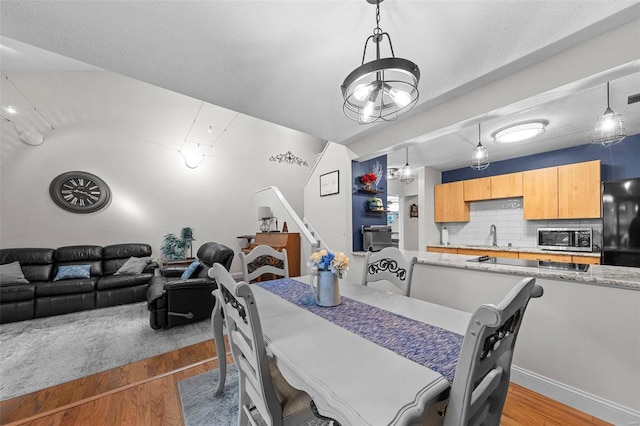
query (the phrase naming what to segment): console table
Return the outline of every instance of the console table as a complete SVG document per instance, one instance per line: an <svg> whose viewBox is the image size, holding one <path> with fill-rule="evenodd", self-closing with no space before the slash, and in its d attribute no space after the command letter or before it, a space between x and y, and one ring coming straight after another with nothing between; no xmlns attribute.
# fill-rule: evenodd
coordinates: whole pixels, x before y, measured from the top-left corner
<svg viewBox="0 0 640 426"><path fill-rule="evenodd" d="M270 233L256 233L254 242L241 249L246 255L258 245L265 245L270 246L279 251L285 248L287 252L289 275L291 277L300 276L300 268L301 264L300 257L300 233L295 233L268 232Z"/></svg>

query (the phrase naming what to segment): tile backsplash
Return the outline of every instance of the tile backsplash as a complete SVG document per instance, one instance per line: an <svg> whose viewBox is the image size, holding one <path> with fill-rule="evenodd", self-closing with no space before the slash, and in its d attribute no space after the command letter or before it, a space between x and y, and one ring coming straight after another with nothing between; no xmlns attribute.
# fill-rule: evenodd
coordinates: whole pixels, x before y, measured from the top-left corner
<svg viewBox="0 0 640 426"><path fill-rule="evenodd" d="M515 247L522 247L533 248L537 247L537 229L549 227L576 228L592 228L594 244L600 246L602 237L602 219L566 220L523 220L523 198L509 198L506 199L481 201L470 203L470 221L463 223L440 223L440 230L446 227L449 232L449 243L453 245L491 245L493 240L490 230L491 225L495 225L497 230L497 242L499 246L506 246L510 243Z"/></svg>

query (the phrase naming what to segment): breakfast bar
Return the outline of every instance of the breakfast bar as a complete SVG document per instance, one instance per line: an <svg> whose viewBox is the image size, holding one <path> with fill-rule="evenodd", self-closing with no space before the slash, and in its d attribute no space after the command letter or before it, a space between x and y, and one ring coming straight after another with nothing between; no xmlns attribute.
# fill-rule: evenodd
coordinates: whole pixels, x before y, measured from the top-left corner
<svg viewBox="0 0 640 426"><path fill-rule="evenodd" d="M640 374L640 269L636 268L604 265L590 265L586 272L515 266L471 261L479 256L409 251L402 251L406 257L416 256L418 261L414 271L411 297L469 312L484 303L497 304L512 285L514 276L533 276L545 290L545 296L530 306L514 356L511 381L579 409L596 406L601 414L600 418L617 418L616 424L626 424L638 415L633 413L628 417L618 417L620 410L612 410L619 404L640 413L640 387L637 379ZM364 253L354 252L349 273L349 281L357 281L363 269ZM395 291L390 287L383 287L390 291Z"/></svg>

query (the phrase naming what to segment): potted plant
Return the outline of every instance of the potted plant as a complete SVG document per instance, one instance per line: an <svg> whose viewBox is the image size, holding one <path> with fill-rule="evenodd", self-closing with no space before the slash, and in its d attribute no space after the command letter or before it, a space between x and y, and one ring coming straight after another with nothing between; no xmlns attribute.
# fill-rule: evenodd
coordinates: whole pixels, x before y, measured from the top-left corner
<svg viewBox="0 0 640 426"><path fill-rule="evenodd" d="M161 248L161 252L165 258L171 260L184 259L186 254L186 250L190 245L193 240L193 228L187 227L182 228L182 229L179 237L172 233L165 234L163 244Z"/></svg>

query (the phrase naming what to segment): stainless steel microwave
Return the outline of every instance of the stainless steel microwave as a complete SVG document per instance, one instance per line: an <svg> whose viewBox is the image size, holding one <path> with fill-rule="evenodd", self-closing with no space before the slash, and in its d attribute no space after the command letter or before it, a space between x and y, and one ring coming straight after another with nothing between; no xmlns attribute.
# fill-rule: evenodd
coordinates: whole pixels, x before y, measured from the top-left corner
<svg viewBox="0 0 640 426"><path fill-rule="evenodd" d="M593 232L592 228L540 228L537 230L538 236L538 248L546 250L571 251L586 251L591 252L592 248Z"/></svg>

